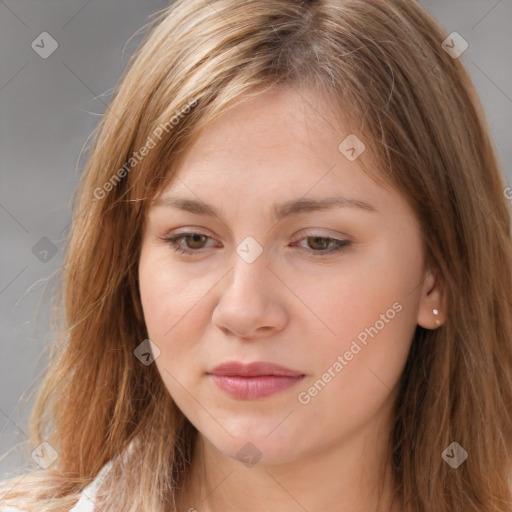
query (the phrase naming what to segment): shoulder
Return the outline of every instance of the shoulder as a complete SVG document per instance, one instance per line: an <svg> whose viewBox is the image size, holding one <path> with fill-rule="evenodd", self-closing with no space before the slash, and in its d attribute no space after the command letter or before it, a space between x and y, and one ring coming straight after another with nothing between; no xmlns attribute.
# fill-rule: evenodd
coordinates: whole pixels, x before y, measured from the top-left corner
<svg viewBox="0 0 512 512"><path fill-rule="evenodd" d="M112 461L106 463L91 483L88 485L81 491L79 500L68 512L94 512L98 509L95 506L95 502L96 494L101 483L112 466ZM30 512L29 510L12 505L3 504L0 496L0 512ZM1 487L3 482L0 482L0 489Z"/></svg>
<svg viewBox="0 0 512 512"><path fill-rule="evenodd" d="M100 486L114 464L114 460L110 460L103 466L94 479L82 490L78 501L68 512L97 512L98 508L95 504L96 495ZM6 489L1 486L6 482L0 482L0 512L30 512L29 510L2 502L2 496L5 496ZM123 454L121 452L122 461L126 463L126 457L130 455L134 448L135 440L132 440Z"/></svg>
<svg viewBox="0 0 512 512"><path fill-rule="evenodd" d="M5 497L9 494L11 489L14 487L13 482L14 478L8 477L7 479L0 481L0 512L29 512L27 509L16 506L13 503L12 498L9 503L10 504L6 503Z"/></svg>
<svg viewBox="0 0 512 512"><path fill-rule="evenodd" d="M86 487L82 490L79 500L69 512L94 512L98 510L95 506L95 501L97 492L100 485L111 468L113 463L112 461L109 461L100 471L93 481Z"/></svg>

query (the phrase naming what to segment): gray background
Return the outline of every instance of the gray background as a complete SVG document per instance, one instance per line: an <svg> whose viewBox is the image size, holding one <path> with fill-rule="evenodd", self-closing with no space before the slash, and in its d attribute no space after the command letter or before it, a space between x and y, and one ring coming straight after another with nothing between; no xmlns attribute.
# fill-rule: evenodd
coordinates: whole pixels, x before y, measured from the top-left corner
<svg viewBox="0 0 512 512"><path fill-rule="evenodd" d="M141 38L137 36L127 43L130 37L147 22L149 16L167 5L165 0L31 0L0 0L0 144L1 156L0 221L1 225L0 296L1 353L0 362L0 455L27 438L27 419L31 401L19 403L25 392L33 390L45 361L41 351L49 344L48 321L50 294L42 295L45 283L62 262L61 250L70 220L70 199L84 161L78 161L81 149L108 105L111 91ZM469 42L469 48L461 57L473 79L484 105L508 184L512 184L512 57L512 0L422 0L422 5L440 21L448 32L457 31ZM16 470L35 464L18 448L0 462L0 481ZM42 32L48 32L58 43L57 51L44 60L30 45ZM35 312L40 302L39 317Z"/></svg>

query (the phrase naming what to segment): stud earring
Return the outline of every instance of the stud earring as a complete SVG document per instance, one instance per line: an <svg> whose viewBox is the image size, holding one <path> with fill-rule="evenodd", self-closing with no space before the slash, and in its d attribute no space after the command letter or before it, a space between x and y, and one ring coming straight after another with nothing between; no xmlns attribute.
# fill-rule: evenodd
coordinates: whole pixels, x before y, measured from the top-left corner
<svg viewBox="0 0 512 512"><path fill-rule="evenodd" d="M439 310L435 309L432 310L434 315L438 316L439 314ZM439 317L438 319L437 317L436 322L439 326L440 322Z"/></svg>

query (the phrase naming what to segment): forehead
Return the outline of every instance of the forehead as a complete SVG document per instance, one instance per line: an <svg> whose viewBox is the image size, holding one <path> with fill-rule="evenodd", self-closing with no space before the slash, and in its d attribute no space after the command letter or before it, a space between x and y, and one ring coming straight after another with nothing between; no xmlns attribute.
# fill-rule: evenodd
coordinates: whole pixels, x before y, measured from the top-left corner
<svg viewBox="0 0 512 512"><path fill-rule="evenodd" d="M356 160L347 159L342 142L353 136L342 124L325 97L316 96L311 93L307 96L290 89L278 89L264 93L232 108L207 126L195 140L159 197L170 195L225 204L231 202L262 209L266 203L283 203L297 198L316 199L341 195L375 205L389 200L389 194L394 194L393 200L397 201L396 192L377 183L361 169L358 159L367 158L365 149Z"/></svg>
<svg viewBox="0 0 512 512"><path fill-rule="evenodd" d="M343 134L339 121L330 113L326 98L312 93L298 92L289 88L276 88L249 99L233 107L204 129L195 146L195 154L204 158L213 158L219 153L226 157L228 152L238 157L246 153L251 154L253 162L259 156L262 162L267 154L279 154L292 161L294 155L304 157L327 158L326 150L338 147L338 140Z"/></svg>

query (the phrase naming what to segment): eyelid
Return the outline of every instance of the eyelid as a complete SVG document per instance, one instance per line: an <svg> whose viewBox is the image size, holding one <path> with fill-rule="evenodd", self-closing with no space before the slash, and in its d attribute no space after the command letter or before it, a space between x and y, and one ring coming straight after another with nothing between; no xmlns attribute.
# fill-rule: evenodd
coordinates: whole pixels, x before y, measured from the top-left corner
<svg viewBox="0 0 512 512"><path fill-rule="evenodd" d="M320 228L304 228L297 233L294 238L300 239L304 237L317 237L326 238L337 239L341 241L348 241L352 242L354 241L353 237L345 233L335 232L331 230L327 230Z"/></svg>
<svg viewBox="0 0 512 512"><path fill-rule="evenodd" d="M184 228L180 228L175 230L171 230L167 232L160 236L161 240L167 241L181 237L191 236L194 235L198 235L206 237L213 240L217 240L211 233L206 230L202 228L192 228L186 227Z"/></svg>

